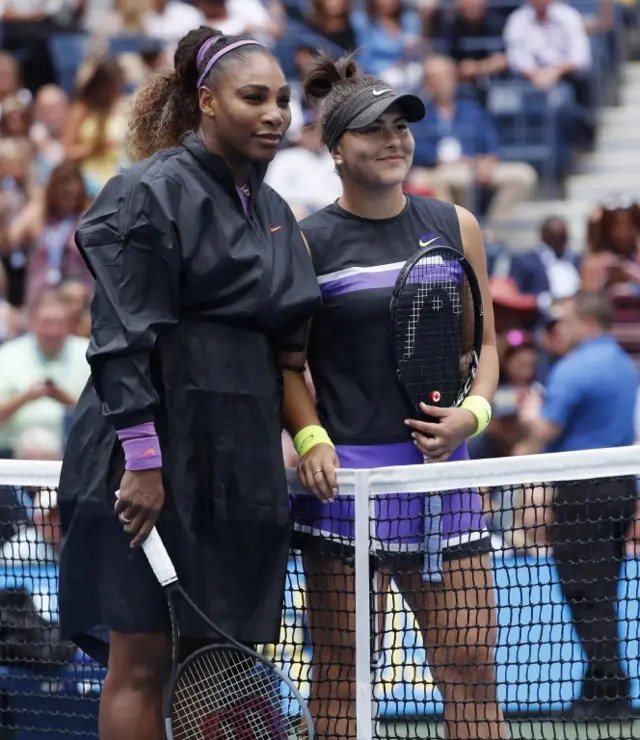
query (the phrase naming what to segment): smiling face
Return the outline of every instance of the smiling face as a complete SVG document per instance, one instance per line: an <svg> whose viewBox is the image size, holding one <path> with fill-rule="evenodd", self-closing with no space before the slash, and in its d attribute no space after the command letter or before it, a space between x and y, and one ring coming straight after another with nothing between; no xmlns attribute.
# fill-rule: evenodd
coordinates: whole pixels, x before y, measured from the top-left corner
<svg viewBox="0 0 640 740"><path fill-rule="evenodd" d="M217 79L215 89L200 88L200 107L203 114L202 128L208 141L214 142L220 154L230 162L252 161L269 162L274 158L280 143L291 122L290 100L291 92L280 66L272 55L259 50L241 59L229 61L229 66Z"/></svg>
<svg viewBox="0 0 640 740"><path fill-rule="evenodd" d="M394 104L370 126L360 130L345 132L338 143L333 147L332 154L343 180L350 180L364 187L393 187L404 182L412 165L415 143L405 118L399 107Z"/></svg>

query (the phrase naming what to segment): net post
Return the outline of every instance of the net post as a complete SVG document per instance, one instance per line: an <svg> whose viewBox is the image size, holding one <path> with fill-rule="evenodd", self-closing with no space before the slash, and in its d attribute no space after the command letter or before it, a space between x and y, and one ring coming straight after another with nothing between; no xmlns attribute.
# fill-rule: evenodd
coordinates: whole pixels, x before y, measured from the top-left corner
<svg viewBox="0 0 640 740"><path fill-rule="evenodd" d="M369 537L369 470L360 470L355 473L355 515L355 565L356 649L356 726L357 740L372 740L372 706L370 612L370 593L369 552L370 548Z"/></svg>

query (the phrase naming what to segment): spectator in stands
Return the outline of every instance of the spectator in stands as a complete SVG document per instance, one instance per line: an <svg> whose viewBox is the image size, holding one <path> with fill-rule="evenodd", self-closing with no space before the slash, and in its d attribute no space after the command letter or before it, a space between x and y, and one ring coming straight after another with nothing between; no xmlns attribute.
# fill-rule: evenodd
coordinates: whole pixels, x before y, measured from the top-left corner
<svg viewBox="0 0 640 740"><path fill-rule="evenodd" d="M50 543L59 541L58 533L47 529L38 531L36 527L43 525L48 518L48 511L43 509L43 505L50 509L50 502L43 499L38 500L40 492L8 485L0 489L0 561L10 561L0 565L14 565L11 560L27 561L32 560L55 561L55 554L46 546ZM61 459L62 453L59 439L47 429L33 428L23 433L16 441L14 450L16 459L31 461L55 461Z"/></svg>
<svg viewBox="0 0 640 740"><path fill-rule="evenodd" d="M359 62L366 71L374 76L385 80L399 89L412 89L419 83L422 72L420 61L423 57L425 45L421 37L421 25L418 13L401 0L366 0L363 9L354 10L351 15L351 21L355 32L358 51Z"/></svg>
<svg viewBox="0 0 640 740"><path fill-rule="evenodd" d="M277 0L220 0L194 0L194 5L206 16L206 24L219 30L225 35L239 35L246 34L251 36L267 46L272 46L278 38L282 36L285 26L285 14L281 3Z"/></svg>
<svg viewBox="0 0 640 740"><path fill-rule="evenodd" d="M537 332L538 359L537 366L537 381L543 386L547 385L549 373L559 359L563 357L567 349L560 321L563 309L563 301L555 301L548 307L541 309L541 320Z"/></svg>
<svg viewBox="0 0 640 740"><path fill-rule="evenodd" d="M75 231L78 223L89 202L82 174L75 163L67 161L57 167L53 172L46 191L43 207L33 211L33 216L25 223L21 242L27 246L28 260L27 272L26 301L28 306L33 306L41 292L48 287L57 287L65 279L80 279L85 283L88 289L92 289L93 280L74 242Z"/></svg>
<svg viewBox="0 0 640 740"><path fill-rule="evenodd" d="M343 49L350 51L355 51L357 47L356 37L351 20L351 14L352 4L351 0L311 0L308 11L306 15L293 10L289 12L294 18L302 20L309 28Z"/></svg>
<svg viewBox="0 0 640 740"><path fill-rule="evenodd" d="M177 0L150 0L150 10L145 14L144 27L147 35L159 39L164 42L167 55L172 56L179 39L191 30L202 25L206 25L206 16L191 4Z"/></svg>
<svg viewBox="0 0 640 740"><path fill-rule="evenodd" d="M500 363L500 385L521 388L528 388L535 381L538 356L537 349L533 334L519 330L512 330L498 337L497 345Z"/></svg>
<svg viewBox="0 0 640 740"><path fill-rule="evenodd" d="M511 262L510 276L515 280L521 292L538 296L540 305L549 306L553 301L572 296L579 290L581 283L579 270L580 260L579 255L567 251L568 233L566 221L558 216L550 216L543 221L540 228L540 241L538 246L529 252L514 255Z"/></svg>
<svg viewBox="0 0 640 740"><path fill-rule="evenodd" d="M598 291L606 289L618 293L624 292L626 287L629 292L637 293L637 286L640 282L640 257L639 246L640 224L640 208L634 200L624 195L608 197L602 205L594 208L589 217L587 240L588 251L582 263L582 277L584 289Z"/></svg>
<svg viewBox="0 0 640 740"><path fill-rule="evenodd" d="M458 77L460 81L471 83L483 102L491 79L505 72L507 68L507 61L502 36L505 24L503 16L496 10L486 6L486 0L456 0L452 12L444 10L437 12L435 36L444 43L445 51L457 64Z"/></svg>
<svg viewBox="0 0 640 740"><path fill-rule="evenodd" d="M70 110L63 141L67 158L79 164L84 176L97 184L102 185L116 173L124 152L125 119L124 115L125 93L123 72L115 59L107 59L90 66L86 71L86 76L81 82L75 99Z"/></svg>
<svg viewBox="0 0 640 740"><path fill-rule="evenodd" d="M580 12L562 0L529 0L510 15L504 31L509 67L512 72L524 77L537 87L547 90L554 88L560 81L570 76L587 72L591 67L592 62L589 42Z"/></svg>
<svg viewBox="0 0 640 740"><path fill-rule="evenodd" d="M27 139L0 139L0 217L4 223L5 235L2 252L0 256L6 272L7 282L7 299L13 306L21 306L23 302L26 271L27 255L18 237L24 220L29 218L33 205L37 201L38 193L33 180L31 169L32 146Z"/></svg>
<svg viewBox="0 0 640 740"><path fill-rule="evenodd" d="M53 169L63 161L65 155L62 139L67 122L69 107L69 103L66 93L59 87L55 85L46 85L38 91L35 97L33 109L33 120L29 137L35 149L35 158L36 178L38 183L43 185L47 183Z"/></svg>
<svg viewBox="0 0 640 740"><path fill-rule="evenodd" d="M88 18L86 24L91 32L99 36L138 35L143 35L145 31L145 15L151 8L151 0L114 0L111 10L105 4L101 13L95 14L93 18Z"/></svg>
<svg viewBox="0 0 640 740"><path fill-rule="evenodd" d="M7 282L6 273L2 264L0 262L0 343L17 335L20 331L21 321L19 310L8 302L6 298L7 288ZM0 232L0 249L1 251L2 235Z"/></svg>
<svg viewBox="0 0 640 740"><path fill-rule="evenodd" d="M425 119L412 127L416 143L414 163L416 168L411 177L413 184L432 188L440 198L468 207L471 189L481 185L495 190L487 216L496 219L507 218L515 204L531 195L536 185L537 177L535 170L529 164L518 162L505 162L500 160L498 134L486 111L476 101L456 99L457 76L455 64L449 57L433 56L425 62L425 87L429 102Z"/></svg>
<svg viewBox="0 0 640 740"><path fill-rule="evenodd" d="M576 715L586 719L627 715L630 707L630 682L621 663L616 606L621 564L625 549L625 534L633 520L637 497L635 477L558 485L553 498L553 522L550 535L563 594L571 610L573 623L587 657L588 667L583 679L581 699L575 706ZM515 449L520 454L540 452L546 446L549 451L585 450L630 445L635 442L635 410L638 385L638 373L632 361L611 336L613 313L609 300L600 293L582 292L564 302L561 324L569 352L552 370L544 400L531 393L528 408L520 414L528 429L527 437Z"/></svg>
<svg viewBox="0 0 640 740"><path fill-rule="evenodd" d="M23 523L12 537L0 548L0 566L5 567L13 567L33 565L41 567L57 564L61 536L58 504L56 491L44 489L36 492L33 499L32 521Z"/></svg>
<svg viewBox="0 0 640 740"><path fill-rule="evenodd" d="M509 16L504 32L509 68L511 72L526 79L535 87L545 91L554 90L562 80L569 83L575 95L576 105L571 107L571 142L578 143L578 137L584 138L586 143L591 143L595 132L594 109L590 72L592 63L590 45L582 16L578 10L561 0L529 0ZM565 104L567 100L563 99L557 104Z"/></svg>
<svg viewBox="0 0 640 740"><path fill-rule="evenodd" d="M295 74L294 78L289 80L291 91L290 107L291 113L291 125L288 130L286 136L286 143L298 144L305 122L305 110L304 95L302 87L302 80L308 66L315 57L318 49L302 44L296 47L294 55Z"/></svg>
<svg viewBox="0 0 640 740"><path fill-rule="evenodd" d="M340 180L336 173L333 158L323 145L313 113L307 112L297 146L287 148L279 152L269 166L265 181L286 200L298 220L334 202L341 194Z"/></svg>
<svg viewBox="0 0 640 740"><path fill-rule="evenodd" d="M21 138L28 137L31 123L31 101L24 100L19 94L5 99L0 107L0 137L12 137Z"/></svg>
<svg viewBox="0 0 640 740"><path fill-rule="evenodd" d="M0 52L0 103L2 103L5 99L18 93L21 86L20 71L19 66L12 54L4 52Z"/></svg>
<svg viewBox="0 0 640 740"><path fill-rule="evenodd" d="M62 299L66 304L69 311L70 319L70 332L73 336L89 338L91 329L91 315L90 310L91 300L93 293L93 277L89 285L86 279L74 279L72 278L63 280L60 285L58 291Z"/></svg>
<svg viewBox="0 0 640 740"><path fill-rule="evenodd" d="M88 344L87 340L70 336L70 320L67 305L55 290L48 290L39 296L29 315L29 330L26 334L6 342L0 348L0 450L12 451L19 436L24 432L34 428L44 428L55 434L62 446L63 420L66 412L74 406L88 378L89 370L85 355Z"/></svg>
<svg viewBox="0 0 640 740"><path fill-rule="evenodd" d="M81 11L83 0L57 0L53 3L49 0L3 0L0 10L0 19L3 25L2 44L3 49L15 54L21 61L22 78L26 87L33 92L43 85L56 82L53 63L49 50L49 41L53 34L72 29Z"/></svg>

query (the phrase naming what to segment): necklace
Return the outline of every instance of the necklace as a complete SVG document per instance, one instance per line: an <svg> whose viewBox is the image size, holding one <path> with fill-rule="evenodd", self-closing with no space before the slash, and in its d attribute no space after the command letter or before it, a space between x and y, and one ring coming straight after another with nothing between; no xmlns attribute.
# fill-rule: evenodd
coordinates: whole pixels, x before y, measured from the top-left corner
<svg viewBox="0 0 640 740"><path fill-rule="evenodd" d="M360 218L364 218L370 220L376 220L363 216L350 206L343 194L340 199L343 205L341 207L348 212L359 217ZM388 218L394 218L401 214L405 210L407 203L407 197L404 193L403 196L402 205L399 211Z"/></svg>

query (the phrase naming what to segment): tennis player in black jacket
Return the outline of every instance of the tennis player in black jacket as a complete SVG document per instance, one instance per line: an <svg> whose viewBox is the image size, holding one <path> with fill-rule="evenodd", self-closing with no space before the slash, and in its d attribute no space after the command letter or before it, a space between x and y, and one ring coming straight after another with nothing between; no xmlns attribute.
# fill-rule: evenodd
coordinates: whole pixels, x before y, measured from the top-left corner
<svg viewBox="0 0 640 740"><path fill-rule="evenodd" d="M175 55L175 72L162 74L140 90L132 110L128 150L134 166L109 181L81 222L75 240L96 279L92 335L88 355L92 376L80 400L68 441L59 494L64 539L60 567L60 613L62 633L95 656L107 658L95 628L109 629L108 675L101 698L100 737L104 740L157 740L161 735L161 701L169 667L168 615L164 598L140 546L156 522L188 594L221 627L245 643L274 643L279 634L291 519L281 449L283 371L288 356L304 348L309 318L321 300L309 254L289 207L261 180L290 122L289 90L281 69L271 53L249 37L227 37L203 27L182 38ZM211 638L185 614L180 621L190 648Z"/></svg>

